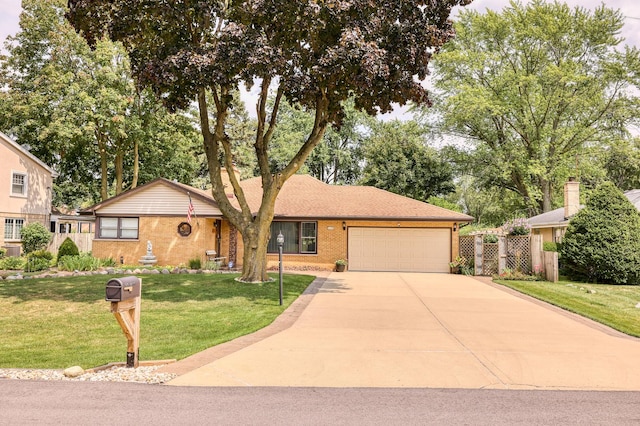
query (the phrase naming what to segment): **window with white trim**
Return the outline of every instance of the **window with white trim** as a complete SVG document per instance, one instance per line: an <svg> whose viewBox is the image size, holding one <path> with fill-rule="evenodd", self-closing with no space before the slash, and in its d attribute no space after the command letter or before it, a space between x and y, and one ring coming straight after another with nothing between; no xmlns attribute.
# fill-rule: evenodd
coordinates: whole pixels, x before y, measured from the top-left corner
<svg viewBox="0 0 640 426"><path fill-rule="evenodd" d="M24 219L7 218L5 219L4 236L4 241L11 240L21 240L21 232L24 225Z"/></svg>
<svg viewBox="0 0 640 426"><path fill-rule="evenodd" d="M101 217L99 219L98 238L107 239L138 239L139 218L127 218Z"/></svg>
<svg viewBox="0 0 640 426"><path fill-rule="evenodd" d="M283 247L283 253L292 254L317 254L317 222L272 222L270 230L271 235L268 245L268 253L278 253L277 237L281 232L285 240Z"/></svg>
<svg viewBox="0 0 640 426"><path fill-rule="evenodd" d="M27 175L24 173L16 172L12 172L12 176L11 195L18 196L27 196Z"/></svg>

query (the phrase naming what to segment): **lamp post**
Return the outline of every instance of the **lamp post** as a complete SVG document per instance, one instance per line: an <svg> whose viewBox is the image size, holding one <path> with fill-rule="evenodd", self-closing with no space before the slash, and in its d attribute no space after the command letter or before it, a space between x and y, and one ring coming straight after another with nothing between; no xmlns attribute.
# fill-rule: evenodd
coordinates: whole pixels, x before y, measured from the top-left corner
<svg viewBox="0 0 640 426"><path fill-rule="evenodd" d="M281 307L283 304L283 276L282 257L283 253L284 237L280 231L277 237L277 242L279 253L279 303Z"/></svg>

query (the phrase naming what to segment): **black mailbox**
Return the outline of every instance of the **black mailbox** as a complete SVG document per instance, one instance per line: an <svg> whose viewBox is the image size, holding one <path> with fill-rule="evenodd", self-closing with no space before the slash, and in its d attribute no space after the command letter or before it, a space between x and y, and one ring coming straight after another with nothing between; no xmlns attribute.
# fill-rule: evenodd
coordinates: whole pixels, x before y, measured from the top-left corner
<svg viewBox="0 0 640 426"><path fill-rule="evenodd" d="M133 276L129 276L110 280L109 280L106 286L106 294L105 301L118 302L135 298L136 297L140 297L140 278Z"/></svg>

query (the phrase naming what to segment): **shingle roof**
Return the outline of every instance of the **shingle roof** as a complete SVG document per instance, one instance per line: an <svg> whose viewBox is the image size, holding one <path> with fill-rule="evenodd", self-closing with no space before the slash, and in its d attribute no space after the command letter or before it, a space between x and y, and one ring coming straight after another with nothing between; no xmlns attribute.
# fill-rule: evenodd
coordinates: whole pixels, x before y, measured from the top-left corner
<svg viewBox="0 0 640 426"><path fill-rule="evenodd" d="M327 219L331 218L360 219L421 220L472 221L473 217L376 188L367 186L340 186L327 184L308 175L294 175L285 182L277 198L275 208L275 218L312 218ZM254 212L258 209L262 194L261 178L253 178L241 182L249 204Z"/></svg>
<svg viewBox="0 0 640 426"><path fill-rule="evenodd" d="M422 220L427 221L438 220L464 222L472 221L473 217L372 187L364 186L340 186L327 184L308 175L294 175L285 182L276 200L275 211L275 218L344 219ZM163 184L175 187L213 205L217 205L210 191L200 190L187 185L162 178L158 179L82 210L80 214L89 214L124 197L132 195L146 187ZM256 213L260 205L262 194L261 177L240 181L251 210Z"/></svg>
<svg viewBox="0 0 640 426"><path fill-rule="evenodd" d="M569 220L564 217L564 207L560 207L560 208L532 217L528 219L530 225L535 228L537 227L558 226L567 226L569 221ZM640 189L633 190L627 191L624 194L635 207L640 211ZM582 204L580 208L584 207Z"/></svg>

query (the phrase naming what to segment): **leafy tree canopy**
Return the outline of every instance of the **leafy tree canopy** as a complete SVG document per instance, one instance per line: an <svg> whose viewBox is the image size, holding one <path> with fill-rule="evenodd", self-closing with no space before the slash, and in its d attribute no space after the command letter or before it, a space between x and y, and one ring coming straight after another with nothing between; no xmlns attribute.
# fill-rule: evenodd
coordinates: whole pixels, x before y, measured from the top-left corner
<svg viewBox="0 0 640 426"><path fill-rule="evenodd" d="M379 122L372 128L372 134L365 144L364 153L365 164L360 182L361 184L373 186L422 201L426 201L429 197L443 195L454 191L454 187L451 166L440 158L436 150L426 145L426 129L414 121L403 122L397 121Z"/></svg>
<svg viewBox="0 0 640 426"><path fill-rule="evenodd" d="M435 60L437 86L443 96L438 111L443 131L463 137L468 143L471 160L469 170L486 186L508 189L519 195L532 214L552 209L554 197L568 177L579 175L577 156L593 157L602 142L625 136L627 126L638 117L638 98L632 89L638 86L640 75L640 54L636 48L620 47L619 31L623 24L623 14L602 5L591 11L581 7L571 8L564 3L536 0L524 3L513 1L499 13L488 11L484 14L469 10L463 11L456 25L456 38L450 41Z"/></svg>
<svg viewBox="0 0 640 426"><path fill-rule="evenodd" d="M301 0L281 1L249 0L241 2L189 0L178 2L142 2L127 0L69 0L69 19L92 45L106 32L112 40L122 42L130 56L133 72L140 86L150 87L170 110L185 108L196 98L198 102L202 134L210 173L213 195L223 213L242 234L244 249L242 281L266 281L266 249L276 196L287 179L299 170L330 124L340 125L344 114L343 102L353 97L355 108L372 113L391 111L393 101L402 104L412 101L419 105L429 104L427 90L419 83L428 75L428 64L432 54L454 34L448 18L452 7L470 2L466 0L395 2L368 0ZM241 82L251 86L255 80L259 82L254 150L264 192L260 209L252 212L234 175L230 173L229 178L237 197L239 209L226 197L221 175L220 152L227 171L232 169L235 155L232 142L226 130L233 94ZM269 150L278 115L278 109L283 98L311 112L314 117L313 127L299 149L280 170L271 170ZM270 89L275 92L275 100L267 112L267 102ZM213 106L207 101L207 90L212 94Z"/></svg>

